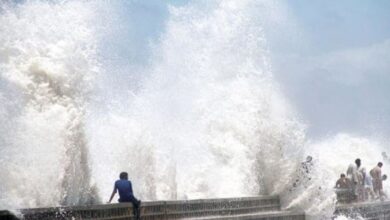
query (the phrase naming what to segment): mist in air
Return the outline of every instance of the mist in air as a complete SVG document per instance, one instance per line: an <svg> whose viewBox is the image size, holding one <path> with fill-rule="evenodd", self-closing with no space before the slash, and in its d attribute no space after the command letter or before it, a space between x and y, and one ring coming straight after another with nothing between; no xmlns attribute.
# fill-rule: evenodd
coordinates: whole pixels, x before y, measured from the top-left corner
<svg viewBox="0 0 390 220"><path fill-rule="evenodd" d="M281 195L283 207L306 210L310 214L332 214L335 204L335 196L332 188L337 178L355 158L360 157L365 168L370 169L382 158L381 153L390 150L387 136L390 132L390 102L387 97L390 83L390 13L390 3L383 1L368 2L282 1L171 1L164 3L157 1L34 1L0 2L0 167L0 207L4 209L100 203L108 197L119 172L126 170L133 182L135 192L143 200L164 200L267 195ZM308 154L314 157L310 182L294 187L301 163ZM389 162L385 160L384 173L388 173ZM385 182L384 190L389 191L389 185Z"/></svg>

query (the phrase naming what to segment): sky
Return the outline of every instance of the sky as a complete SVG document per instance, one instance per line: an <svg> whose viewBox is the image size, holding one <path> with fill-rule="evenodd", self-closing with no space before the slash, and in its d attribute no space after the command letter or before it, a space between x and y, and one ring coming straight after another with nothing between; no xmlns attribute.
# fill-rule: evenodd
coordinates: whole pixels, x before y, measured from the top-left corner
<svg viewBox="0 0 390 220"><path fill-rule="evenodd" d="M362 135L388 135L390 130L390 102L388 98L390 93L390 12L390 1L355 1L349 0L337 1L301 0L299 1L286 1L287 5L298 28L298 43L284 39L280 39L273 42L271 37L271 48L276 76L292 102L309 125L308 134L315 136L320 136L342 132L347 132ZM278 45L278 41L288 42L281 48L273 45Z"/></svg>
<svg viewBox="0 0 390 220"><path fill-rule="evenodd" d="M390 134L390 1L384 0L346 0L338 1L316 0L279 0L278 5L279 17L265 15L265 33L268 44L273 73L283 92L298 113L301 120L308 126L307 131L309 137L320 137L343 132L361 135L372 135L385 136ZM112 34L124 37L130 44L123 44L121 40L108 41L103 51L113 55L113 66L121 66L112 74L125 74L128 66L147 66L152 58L152 48L164 31L165 25L169 15L169 6L179 7L185 5L190 1L180 0L161 1L155 0L144 1L138 0L119 2L116 19L129 26L115 26L115 30ZM117 77L121 81L111 82L117 86L112 92L114 96L124 85L123 77ZM139 71L128 77L136 78L142 75L142 67ZM114 76L107 79L116 81Z"/></svg>

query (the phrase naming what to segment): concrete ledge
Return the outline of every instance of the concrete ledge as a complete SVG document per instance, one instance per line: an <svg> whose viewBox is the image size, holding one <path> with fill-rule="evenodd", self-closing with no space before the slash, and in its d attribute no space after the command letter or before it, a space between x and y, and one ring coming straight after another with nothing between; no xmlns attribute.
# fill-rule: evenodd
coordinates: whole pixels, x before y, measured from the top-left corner
<svg viewBox="0 0 390 220"><path fill-rule="evenodd" d="M264 211L276 211L280 209L279 198L274 196L265 196L261 197L248 197L238 198L216 199L193 200L171 201L166 201L166 211L167 215L171 218L188 218L200 216L204 216L223 215L227 216L245 213L250 213Z"/></svg>
<svg viewBox="0 0 390 220"><path fill-rule="evenodd" d="M284 211L280 211L279 197L275 196L262 196L258 197L231 198L217 199L181 200L177 201L165 201L143 202L141 209L142 220L169 219L225 219L229 220L240 219L296 220L303 220L305 217L304 213L300 213ZM52 219L75 220L79 219L88 220L125 220L134 219L132 214L133 208L131 203L122 203L120 204L107 204L83 206L63 207L38 208L32 209L22 209L18 211L24 215L24 219L29 220L47 220ZM360 216L366 219L375 220L390 220L390 202L367 202L365 203L341 204L336 206L335 215L344 215L354 219ZM0 211L0 219L11 220L17 219L8 210Z"/></svg>
<svg viewBox="0 0 390 220"><path fill-rule="evenodd" d="M169 201L143 202L141 206L141 215L143 220L166 219L178 219L211 216L228 216L242 214L254 213L264 211L276 211L280 209L279 198L276 196L262 196L260 197L226 198L220 199L209 199L189 200ZM133 208L131 203L121 203L119 204L93 205L87 206L62 207L23 209L19 210L23 215L25 220L74 219L91 219L102 220L115 219L119 220L126 219L133 219ZM10 215L6 214L0 215L0 219Z"/></svg>
<svg viewBox="0 0 390 220"><path fill-rule="evenodd" d="M359 216L364 217L362 218L367 219L390 220L390 203L389 201L383 202L378 202L369 202L359 203L347 204L337 205L336 208L335 212L335 216L340 215L344 215L352 218L356 218Z"/></svg>
<svg viewBox="0 0 390 220"><path fill-rule="evenodd" d="M191 218L191 220L305 220L305 213L301 213L288 211L279 211L275 212L268 212L256 213L246 214L231 216L219 216L209 217L195 218Z"/></svg>

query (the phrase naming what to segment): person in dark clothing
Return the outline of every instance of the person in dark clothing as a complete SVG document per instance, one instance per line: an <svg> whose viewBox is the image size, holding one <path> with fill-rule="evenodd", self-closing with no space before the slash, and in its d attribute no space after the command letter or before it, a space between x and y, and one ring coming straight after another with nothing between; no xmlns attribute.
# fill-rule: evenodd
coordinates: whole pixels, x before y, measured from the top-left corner
<svg viewBox="0 0 390 220"><path fill-rule="evenodd" d="M118 201L119 203L130 202L133 204L133 212L136 218L136 219L140 219L140 209L141 201L136 198L133 194L132 186L131 181L128 180L128 173L124 172L121 172L119 177L121 178L114 183L114 189L108 202L109 203L111 202L114 196L118 191L119 193L119 197Z"/></svg>

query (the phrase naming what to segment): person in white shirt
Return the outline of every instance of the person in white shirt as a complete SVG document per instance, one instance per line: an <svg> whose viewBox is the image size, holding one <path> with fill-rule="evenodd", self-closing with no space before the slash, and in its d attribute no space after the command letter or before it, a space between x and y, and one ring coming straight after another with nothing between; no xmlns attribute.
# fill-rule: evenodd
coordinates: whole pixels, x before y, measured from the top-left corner
<svg viewBox="0 0 390 220"><path fill-rule="evenodd" d="M359 174L358 171L361 165L361 161L358 157L355 161L355 164L351 164L349 165L346 173L347 173L347 178L350 179L351 183L351 187L353 191L355 199L355 200L358 199Z"/></svg>
<svg viewBox="0 0 390 220"><path fill-rule="evenodd" d="M367 173L366 168L364 168L360 169L361 174L362 172L363 182L364 192L363 197L363 201L369 200L370 198L373 199L375 198L375 194L373 190L372 180L371 176Z"/></svg>

